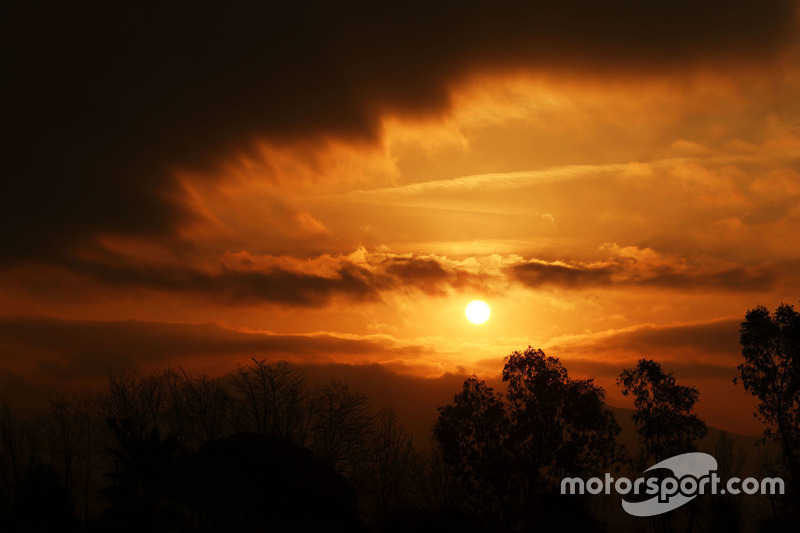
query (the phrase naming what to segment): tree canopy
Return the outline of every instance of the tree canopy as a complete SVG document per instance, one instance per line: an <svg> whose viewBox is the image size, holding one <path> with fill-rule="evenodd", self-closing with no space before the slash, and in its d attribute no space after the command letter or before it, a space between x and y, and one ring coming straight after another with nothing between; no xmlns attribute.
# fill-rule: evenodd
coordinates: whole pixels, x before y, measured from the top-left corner
<svg viewBox="0 0 800 533"><path fill-rule="evenodd" d="M635 367L623 369L617 382L625 396L633 395L636 412L633 416L641 444L640 458L643 463L657 462L675 455L696 450L695 442L707 433L706 425L692 411L699 397L698 390L694 387L678 385L672 373L665 373L658 362L647 359L640 359Z"/></svg>
<svg viewBox="0 0 800 533"><path fill-rule="evenodd" d="M541 514L543 498L537 497L554 491L560 478L566 475L597 474L621 458L616 439L620 429L612 413L604 405L604 390L589 379L572 379L557 358L546 356L543 351L529 347L522 352L516 351L504 359L503 380L507 386L505 394L499 393L475 376L465 380L462 391L454 396L453 402L439 409L439 416L434 428L434 438L441 450L443 462L463 483L477 510L500 524L530 524Z"/></svg>
<svg viewBox="0 0 800 533"><path fill-rule="evenodd" d="M759 400L755 415L767 425L765 436L773 440L781 447L784 464L794 484L800 482L800 462L798 455L800 448L800 315L791 305L782 304L772 314L766 307L760 306L748 311L740 329L740 341L744 361L738 365L739 376L734 381L740 380L747 391Z"/></svg>

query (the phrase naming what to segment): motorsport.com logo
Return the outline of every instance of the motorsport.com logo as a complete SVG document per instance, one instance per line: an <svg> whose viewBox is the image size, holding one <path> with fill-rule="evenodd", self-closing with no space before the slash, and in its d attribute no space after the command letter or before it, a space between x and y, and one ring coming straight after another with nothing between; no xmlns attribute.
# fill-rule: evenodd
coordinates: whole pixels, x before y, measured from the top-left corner
<svg viewBox="0 0 800 533"><path fill-rule="evenodd" d="M629 502L622 498L622 507L630 515L643 517L659 515L675 509L694 499L697 495L710 494L714 495L721 494L784 494L784 481L780 478L764 478L760 480L750 477L743 480L737 477L730 478L723 487L717 472L717 460L707 453L693 452L675 456L662 461L648 468L645 473L658 469L669 469L673 475L662 478L638 478L633 481L625 477L615 479L607 472L603 479L594 476L586 481L576 477L568 477L561 480L561 494L610 494L612 489L620 495L641 494L655 496L647 500L638 502Z"/></svg>

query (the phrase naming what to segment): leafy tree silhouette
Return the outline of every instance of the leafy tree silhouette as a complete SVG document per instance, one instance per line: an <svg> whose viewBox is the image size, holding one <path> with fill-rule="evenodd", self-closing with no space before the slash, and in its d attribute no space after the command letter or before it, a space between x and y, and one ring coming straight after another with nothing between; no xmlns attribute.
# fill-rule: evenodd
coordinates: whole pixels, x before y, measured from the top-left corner
<svg viewBox="0 0 800 533"><path fill-rule="evenodd" d="M529 346L524 352L516 351L504 359L503 380L507 385L506 395L499 394L474 376L465 381L463 390L455 396L452 404L442 407L434 429L434 436L441 449L443 461L462 482L474 511L483 517L492 528L519 531L545 526L552 516L563 522L564 517L581 518L579 526L586 527L592 522L577 499L547 497L558 489L558 483L563 475L582 475L600 472L621 460L621 449L615 442L620 429L612 413L605 407L603 390L590 379L572 380L559 360Z"/></svg>
<svg viewBox="0 0 800 533"><path fill-rule="evenodd" d="M439 408L440 413L434 428L434 437L440 448L443 461L456 478L460 479L464 485L464 495L469 501L472 508L492 521L501 519L510 488L508 475L512 470L510 452L507 448L510 420L501 396L474 375L465 381L461 392L455 395L453 403Z"/></svg>
<svg viewBox="0 0 800 533"><path fill-rule="evenodd" d="M672 456L696 450L696 441L707 434L706 425L692 411L700 395L695 387L678 385L672 373L665 373L658 362L647 359L640 359L634 368L624 368L617 381L624 396L633 395L636 412L633 417L640 445L638 456L633 459L633 471L639 473L656 463ZM646 530L667 532L682 529L689 531L695 527L698 518L695 507L691 506L669 513L663 514L638 525ZM666 476L665 470L658 469L651 474L656 477Z"/></svg>
<svg viewBox="0 0 800 533"><path fill-rule="evenodd" d="M772 313L763 305L748 311L740 328L740 341L744 361L738 365L739 376L733 380L736 384L740 379L745 389L760 401L754 415L767 425L763 435L780 446L783 471L781 474L787 477L787 494L791 495L792 512L796 517L800 512L800 315L791 305L782 304Z"/></svg>
<svg viewBox="0 0 800 533"><path fill-rule="evenodd" d="M509 434L511 442L518 450L518 454L530 458L530 479L539 481L536 476L559 479L565 475L583 475L597 472L597 468L615 463L621 458L621 450L615 442L620 429L612 412L604 407L605 392L590 379L572 380L557 358L545 356L544 352L529 347L524 353L515 352L505 359L503 381L508 383L506 398L512 414Z"/></svg>
<svg viewBox="0 0 800 533"><path fill-rule="evenodd" d="M639 468L675 455L696 450L695 441L705 436L707 429L705 423L691 412L698 399L699 394L696 388L678 385L672 373L665 373L659 363L649 359L640 359L635 367L624 369L617 381L624 396L633 395L636 412L633 416L640 442Z"/></svg>

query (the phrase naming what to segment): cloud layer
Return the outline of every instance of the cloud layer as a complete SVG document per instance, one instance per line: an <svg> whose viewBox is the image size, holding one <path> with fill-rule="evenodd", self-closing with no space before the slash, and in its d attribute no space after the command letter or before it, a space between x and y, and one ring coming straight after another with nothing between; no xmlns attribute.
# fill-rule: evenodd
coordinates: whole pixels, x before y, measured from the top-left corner
<svg viewBox="0 0 800 533"><path fill-rule="evenodd" d="M331 137L373 142L380 134L383 115L426 116L448 112L450 87L480 73L529 69L590 75L661 73L704 66L719 68L771 62L797 32L797 3L783 0L766 4L753 1L634 2L629 0L601 3L587 1L508 3L467 2L438 4L407 2L389 4L305 2L279 4L254 2L223 6L213 2L171 2L151 11L143 6L94 3L77 5L16 3L5 9L2 35L5 49L4 123L12 138L3 161L10 186L0 204L4 262L33 257L50 261L74 247L90 244L99 235L165 236L195 217L172 173L177 169L208 170L234 155L251 151L259 138L284 143Z"/></svg>

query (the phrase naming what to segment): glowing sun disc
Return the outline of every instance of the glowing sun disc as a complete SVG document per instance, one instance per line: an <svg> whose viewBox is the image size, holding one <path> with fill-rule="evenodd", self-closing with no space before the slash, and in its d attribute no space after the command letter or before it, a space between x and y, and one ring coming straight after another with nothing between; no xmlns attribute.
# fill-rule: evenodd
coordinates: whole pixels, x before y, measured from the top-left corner
<svg viewBox="0 0 800 533"><path fill-rule="evenodd" d="M482 301L476 300L466 306L465 313L469 321L476 324L480 324L486 321L490 315L490 309L488 305Z"/></svg>

